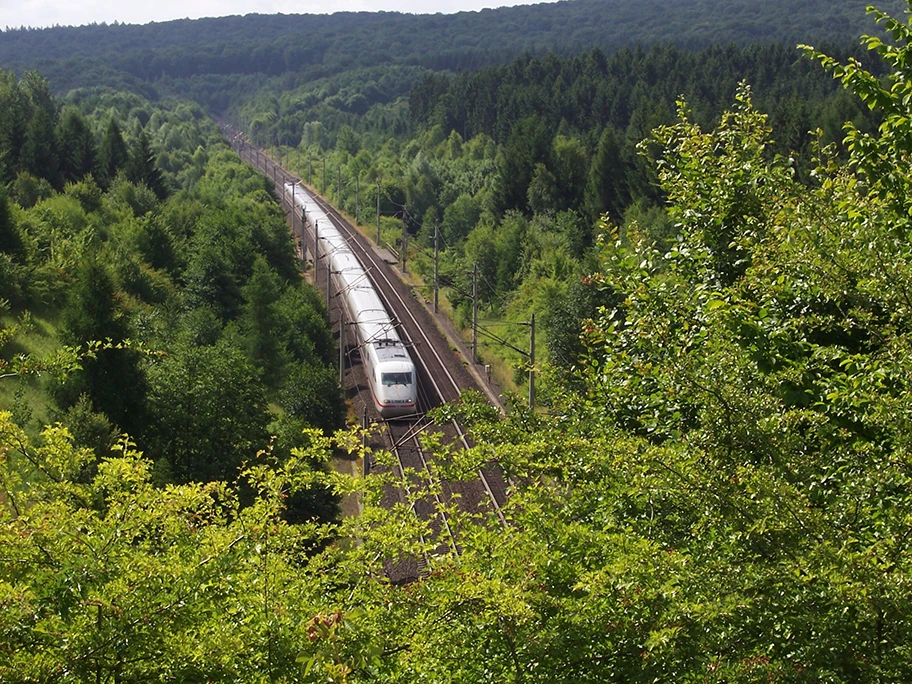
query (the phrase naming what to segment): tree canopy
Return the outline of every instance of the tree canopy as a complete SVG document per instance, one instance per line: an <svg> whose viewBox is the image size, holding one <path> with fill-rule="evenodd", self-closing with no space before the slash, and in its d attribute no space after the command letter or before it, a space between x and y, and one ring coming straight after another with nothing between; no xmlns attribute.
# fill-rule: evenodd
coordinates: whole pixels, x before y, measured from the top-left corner
<svg viewBox="0 0 912 684"><path fill-rule="evenodd" d="M505 308L537 303L523 275L551 285L577 278L552 323L580 334L558 351L575 359L552 386L549 410L500 413L470 393L432 415L443 424L457 417L469 432L469 450L427 434L423 447L434 456L427 483L456 482L497 461L509 480L511 496L501 512L461 512L446 502L450 531L414 515L415 492L394 475L395 457L371 453L378 472L358 479L325 468L332 452L366 456L359 430L327 437L316 429L301 430L292 448L272 448L262 427L265 386L286 412L279 436L305 415L329 425L338 417L315 397L329 394L331 346L325 328L306 345L296 333L319 326L318 298L287 270L283 222L259 179L218 142L201 153L165 146L177 190L165 200L121 175L105 193L89 179L59 192L48 183L34 203L11 200L4 244L16 244L2 271L27 302L51 302L72 288L75 301L65 331L109 331L113 348L124 326L165 353L142 361L164 448L141 455L127 436L102 455L76 444L64 424L24 431L9 411L0 414L0 678L7 682L197 680L350 682L905 681L912 679L909 544L912 332L909 147L912 117L912 25L874 13L894 40L866 39L887 68L880 78L855 61L804 49L872 113L876 126L848 123L842 144L814 131L805 160L799 150L776 151L772 115L759 110L749 85L738 85L729 107L707 126L681 98L675 115L639 146L660 188L661 207L631 204L621 225L609 210L592 234L569 209L556 179L572 175L579 152L567 130L546 136L532 121L521 125L529 139L481 135L459 141L437 123L402 145L401 185L384 199L393 206L432 196L406 184L410 174L429 169L442 183L453 236L480 210L480 219L455 248L481 266L491 307L508 284L518 292ZM541 215L497 204L505 197L530 199L492 176L523 158L535 201L552 203ZM206 138L176 112L133 101L154 119L162 140ZM326 492L358 495L361 513L338 521L312 517ZM602 160L578 176L576 200L584 202L594 166L604 179L616 158L611 137L597 133ZM389 563L419 558L425 563L420 578L404 586L389 582ZM284 383L250 385L257 369L300 361ZM174 242L168 271L155 270L142 256L162 239ZM194 423L168 397L220 407ZM230 462L189 456L211 437ZM226 287L217 286L200 253L221 261ZM28 371L27 354L3 362L14 376ZM592 249L574 264L566 256L573 240ZM164 233L148 240L143 226L157 220ZM89 356L66 356L70 375ZM12 343L19 327L0 330L0 341ZM313 506L297 506L296 496L311 492ZM93 288L83 273L103 268ZM86 423L98 406L78 410Z"/></svg>

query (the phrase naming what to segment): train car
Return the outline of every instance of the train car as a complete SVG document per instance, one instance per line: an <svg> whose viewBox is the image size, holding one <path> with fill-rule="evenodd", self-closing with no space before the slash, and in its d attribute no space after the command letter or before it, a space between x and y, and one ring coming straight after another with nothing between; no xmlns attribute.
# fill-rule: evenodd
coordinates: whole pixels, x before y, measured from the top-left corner
<svg viewBox="0 0 912 684"><path fill-rule="evenodd" d="M291 185L286 185L286 194L293 196L298 210L302 209L312 233L318 234L318 259L329 259L333 282L345 308L347 319L353 324L366 373L374 406L383 418L393 418L414 415L417 411L417 376L415 367L389 313L374 288L365 270L351 250L346 240L312 196L300 186L292 190Z"/></svg>

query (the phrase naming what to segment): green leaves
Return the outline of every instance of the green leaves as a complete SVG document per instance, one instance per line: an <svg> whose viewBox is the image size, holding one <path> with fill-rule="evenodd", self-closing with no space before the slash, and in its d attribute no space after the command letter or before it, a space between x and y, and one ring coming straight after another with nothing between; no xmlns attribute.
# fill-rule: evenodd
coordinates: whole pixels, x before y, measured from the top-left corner
<svg viewBox="0 0 912 684"><path fill-rule="evenodd" d="M909 39L912 35L909 25L894 19L870 6L868 10L899 45L889 45L877 36L864 36L863 40L870 50L877 53L886 64L890 72L886 80L882 81L867 71L854 59L842 64L808 46L801 46L807 55L817 60L870 108L879 112L883 120L876 134L862 133L850 122L846 124L846 142L852 154L851 162L874 192L885 201L895 204L896 214L906 216L910 207L909 182L903 170L906 165L903 160L912 148L912 120L909 107L912 102L912 86L909 79Z"/></svg>
<svg viewBox="0 0 912 684"><path fill-rule="evenodd" d="M287 526L278 517L287 483L296 478L294 464L271 473L275 484L259 488L259 495L241 511L236 492L224 483L192 484L156 489L151 484L151 467L126 440L119 447L119 457L102 460L95 478L82 485L69 479L89 452L74 449L68 435L59 428L47 429L38 448L9 421L9 414L0 414L0 556L0 599L5 603L0 625L6 647L0 653L0 677L5 681L80 681L118 677L260 680L264 668L271 678L300 678L303 669L295 665L298 645L306 642L305 620L294 620L288 610L306 612L307 601L319 601L319 588L299 579L301 560L294 550L311 529ZM35 466L28 476L20 461Z"/></svg>
<svg viewBox="0 0 912 684"><path fill-rule="evenodd" d="M264 390L254 369L249 363L243 352L225 340L213 346L194 347L184 346L174 348L169 356L149 368L149 406L150 418L146 436L151 455L167 463L167 472L176 482L234 480L242 463L251 458L265 445L268 435L266 428L269 421Z"/></svg>
<svg viewBox="0 0 912 684"><path fill-rule="evenodd" d="M787 161L765 155L768 132L763 118L752 111L746 90L716 130L707 134L689 122L683 106L681 123L658 130L660 177L682 234L668 250L661 249L635 226L624 241L603 244L603 283L619 295L620 303L597 321L587 379L592 414L608 435L637 434L647 441L640 451L653 457L644 464L612 438L627 487L613 490L602 480L598 492L616 504L615 520L631 534L664 542L689 559L686 568L669 568L668 616L651 623L641 642L662 673L693 672L698 661L714 676L742 678L746 672L783 673L794 666L817 677L904 678L908 673L892 653L904 649L909 636L902 620L884 631L883 615L900 612L903 601L890 587L907 570L883 541L904 535L906 495L908 308L903 295L912 277L908 258L904 128L909 114L900 94L904 77L897 71L887 88L853 62L843 67L824 57L820 59L870 104L887 115L878 136L850 131L851 169L836 168L822 149L813 188L798 186ZM654 615L644 606L635 612L640 619ZM875 659L861 660L860 652L878 653ZM874 568L889 566L889 578Z"/></svg>

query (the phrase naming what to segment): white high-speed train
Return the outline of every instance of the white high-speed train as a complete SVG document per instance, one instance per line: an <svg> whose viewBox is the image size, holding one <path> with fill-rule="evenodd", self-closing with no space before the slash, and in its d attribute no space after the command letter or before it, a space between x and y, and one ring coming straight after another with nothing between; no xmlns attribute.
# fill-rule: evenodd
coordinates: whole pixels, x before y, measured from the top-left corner
<svg viewBox="0 0 912 684"><path fill-rule="evenodd" d="M289 183L284 186L289 199L293 199L297 212L303 210L311 235L306 241L311 245L314 232L318 235L317 259L328 259L333 282L345 308L347 320L353 323L365 368L374 405L382 417L391 418L415 414L417 410L417 379L415 367L395 328L394 323L375 290L366 272L328 216L306 189Z"/></svg>

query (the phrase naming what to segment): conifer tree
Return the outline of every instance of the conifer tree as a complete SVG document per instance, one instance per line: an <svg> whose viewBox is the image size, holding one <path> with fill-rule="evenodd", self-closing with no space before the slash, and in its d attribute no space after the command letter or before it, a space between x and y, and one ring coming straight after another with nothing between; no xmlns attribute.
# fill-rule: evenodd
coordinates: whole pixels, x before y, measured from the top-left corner
<svg viewBox="0 0 912 684"><path fill-rule="evenodd" d="M625 174L620 145L614 130L609 126L602 133L594 156L592 160L584 197L584 205L586 212L593 221L598 219L602 214L607 212L612 221L619 221L624 207L627 201L626 197L627 193L624 183Z"/></svg>
<svg viewBox="0 0 912 684"><path fill-rule="evenodd" d="M0 184L0 252L12 255L18 257L23 255L23 245L21 237L10 213L8 196L6 190Z"/></svg>
<svg viewBox="0 0 912 684"><path fill-rule="evenodd" d="M279 333L283 323L277 305L281 292L279 277L262 256L258 257L254 263L252 275L242 290L245 300L242 312L242 326L246 335L248 353L254 365L262 370L267 384L274 386L281 376L289 356Z"/></svg>
<svg viewBox="0 0 912 684"><path fill-rule="evenodd" d="M164 199L168 194L164 179L160 170L156 165L155 156L147 136L143 130L133 144L125 169L127 177L130 181L136 184L143 184L153 191L159 199Z"/></svg>
<svg viewBox="0 0 912 684"><path fill-rule="evenodd" d="M22 147L20 163L23 170L39 178L43 178L50 182L55 187L60 185L59 181L58 148L53 120L45 109L41 108L35 111L27 126L24 143Z"/></svg>
<svg viewBox="0 0 912 684"><path fill-rule="evenodd" d="M193 246L191 255L184 276L186 287L185 291L187 301L192 307L209 306L223 322L233 319L237 315L243 300L242 294L233 274L233 264L225 245L219 244L217 236L203 236L198 239L198 244Z"/></svg>
<svg viewBox="0 0 912 684"><path fill-rule="evenodd" d="M564 210L569 209L578 210L582 202L589 162L585 148L580 140L576 138L558 135L552 143L550 168L554 176L558 193L558 210Z"/></svg>
<svg viewBox="0 0 912 684"><path fill-rule="evenodd" d="M4 182L11 182L20 169L19 162L20 152L25 139L27 121L25 113L24 96L14 75L10 72L0 70L0 173Z"/></svg>
<svg viewBox="0 0 912 684"><path fill-rule="evenodd" d="M109 186L119 170L125 166L129 159L129 154L119 126L116 120L112 118L105 131L99 153L101 183L105 187Z"/></svg>
<svg viewBox="0 0 912 684"><path fill-rule="evenodd" d="M559 191L554 174L543 163L537 163L527 190L528 206L536 213L542 213L555 210L559 204Z"/></svg>
<svg viewBox="0 0 912 684"><path fill-rule="evenodd" d="M83 360L83 369L66 380L65 384L57 388L56 397L58 403L63 409L75 405L81 395L87 396L95 410L102 412L121 429L137 437L143 435L146 391L145 375L140 367L138 353L128 349L107 348L99 351L94 357ZM62 336L65 343L76 346L95 341L116 345L127 338L128 330L122 315L116 305L114 284L105 267L93 260L80 268L63 315Z"/></svg>
<svg viewBox="0 0 912 684"><path fill-rule="evenodd" d="M94 138L91 130L85 120L77 110L71 108L66 110L58 129L58 139L60 155L60 169L64 182L77 182L87 175L95 173L98 155Z"/></svg>
<svg viewBox="0 0 912 684"><path fill-rule="evenodd" d="M25 73L21 82L21 90L27 101L29 114L32 118L40 111L45 113L53 126L57 126L58 112L57 104L51 91L50 81L34 70Z"/></svg>
<svg viewBox="0 0 912 684"><path fill-rule="evenodd" d="M503 212L509 209L526 210L528 203L528 190L536 163L545 161L548 155L551 139L538 116L530 116L521 120L515 125L505 146L503 155L498 164L499 176L503 184L501 189L500 208Z"/></svg>

